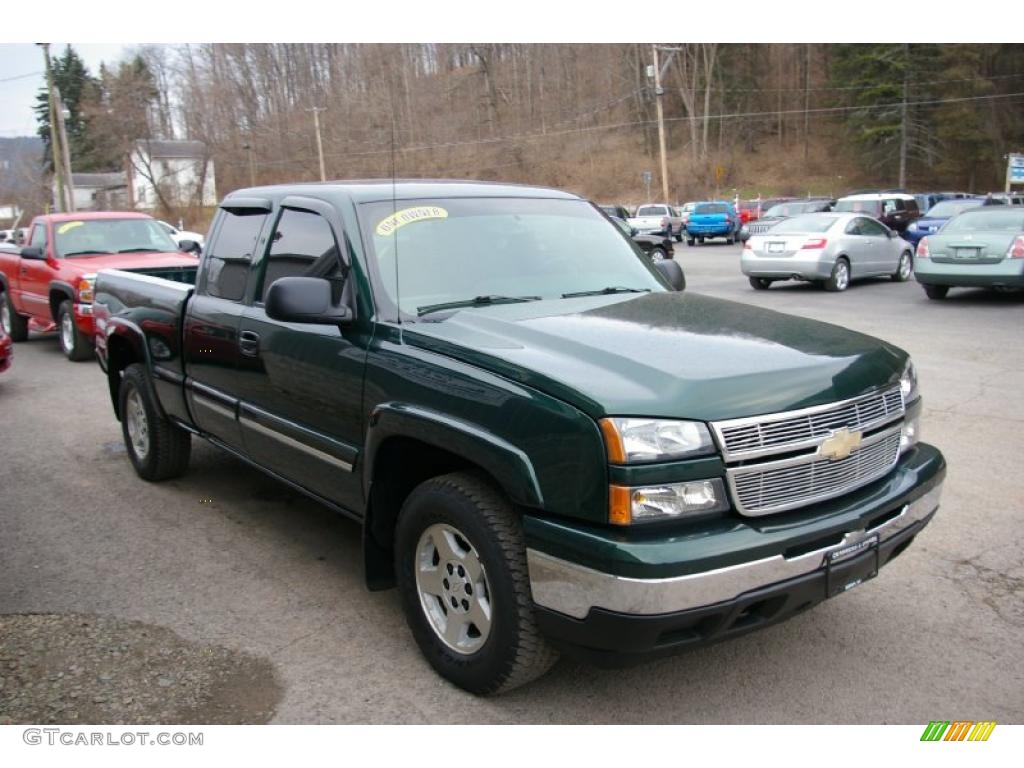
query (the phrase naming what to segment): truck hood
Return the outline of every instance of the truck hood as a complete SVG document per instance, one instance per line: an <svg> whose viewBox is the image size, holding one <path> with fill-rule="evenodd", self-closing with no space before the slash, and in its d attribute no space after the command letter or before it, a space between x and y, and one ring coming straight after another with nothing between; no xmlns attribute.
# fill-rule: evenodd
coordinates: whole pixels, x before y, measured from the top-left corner
<svg viewBox="0 0 1024 768"><path fill-rule="evenodd" d="M552 300L460 311L440 322L402 326L404 342L452 357L528 385L572 404L597 419L608 414L685 418L709 421L790 410L850 398L899 380L908 355L880 340L833 325L691 293L653 293Z"/></svg>
<svg viewBox="0 0 1024 768"><path fill-rule="evenodd" d="M147 252L145 253L93 255L66 258L60 260L61 264L79 271L83 274L95 272L104 269L117 269L131 271L159 268L188 267L196 267L199 261L196 257L178 252Z"/></svg>

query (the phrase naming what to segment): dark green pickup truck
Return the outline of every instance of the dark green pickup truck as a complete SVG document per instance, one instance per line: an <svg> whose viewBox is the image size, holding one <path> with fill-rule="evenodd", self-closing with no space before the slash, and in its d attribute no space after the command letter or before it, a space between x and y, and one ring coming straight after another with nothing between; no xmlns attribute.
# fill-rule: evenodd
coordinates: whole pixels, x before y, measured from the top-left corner
<svg viewBox="0 0 1024 768"><path fill-rule="evenodd" d="M678 267L655 266L591 203L557 190L466 182L374 181L241 189L223 200L192 284L102 270L94 286L98 354L134 468L147 481L172 477L186 471L191 435L202 437L362 524L367 585L374 589L399 586L412 635L440 675L478 694L507 690L543 674L562 650L605 664L626 663L724 639L783 620L868 579L909 545L937 510L946 464L937 449L917 441L921 405L913 367L904 352L882 341L830 325L676 290Z"/></svg>

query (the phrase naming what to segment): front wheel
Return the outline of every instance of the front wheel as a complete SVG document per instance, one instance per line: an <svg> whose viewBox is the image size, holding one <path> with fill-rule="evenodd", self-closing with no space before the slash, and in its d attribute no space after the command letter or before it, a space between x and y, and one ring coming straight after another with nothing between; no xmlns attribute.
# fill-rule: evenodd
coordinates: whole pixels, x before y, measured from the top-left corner
<svg viewBox="0 0 1024 768"><path fill-rule="evenodd" d="M145 367L136 362L126 368L121 379L119 395L119 411L124 439L130 459L138 475L147 481L158 481L178 477L184 473L189 462L191 445L189 433L172 422L160 413L156 396Z"/></svg>
<svg viewBox="0 0 1024 768"><path fill-rule="evenodd" d="M928 298L932 300L941 300L946 298L950 286L922 284Z"/></svg>
<svg viewBox="0 0 1024 768"><path fill-rule="evenodd" d="M841 258L836 261L829 279L825 283L826 290L833 292L839 292L844 291L848 288L850 280L850 271L849 264L845 258Z"/></svg>
<svg viewBox="0 0 1024 768"><path fill-rule="evenodd" d="M656 247L650 251L650 257L653 262L663 261L666 257L666 252L662 248Z"/></svg>
<svg viewBox="0 0 1024 768"><path fill-rule="evenodd" d="M440 675L461 688L476 694L493 694L510 690L543 675L558 658L542 637L535 623L521 524L509 501L487 482L473 474L455 473L426 480L405 499L397 525L395 546L397 579L407 622L422 653Z"/></svg>
<svg viewBox="0 0 1024 768"><path fill-rule="evenodd" d="M78 329L74 318L71 300L66 300L59 305L57 321L61 349L67 358L72 361L81 361L89 359L93 354L93 347L92 340Z"/></svg>
<svg viewBox="0 0 1024 768"><path fill-rule="evenodd" d="M19 315L14 307L9 294L0 288L0 324L14 342L22 342L28 339L28 318Z"/></svg>
<svg viewBox="0 0 1024 768"><path fill-rule="evenodd" d="M896 272L891 275L891 279L895 282L906 282L909 278L912 272L912 254L908 251L904 251L901 255Z"/></svg>

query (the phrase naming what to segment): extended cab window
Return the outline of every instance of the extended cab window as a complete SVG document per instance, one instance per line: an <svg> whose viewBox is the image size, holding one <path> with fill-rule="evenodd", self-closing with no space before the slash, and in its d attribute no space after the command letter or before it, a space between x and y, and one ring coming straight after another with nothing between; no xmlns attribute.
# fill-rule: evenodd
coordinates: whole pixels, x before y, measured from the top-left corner
<svg viewBox="0 0 1024 768"><path fill-rule="evenodd" d="M47 237L45 224L40 223L34 225L31 240L30 242L31 246L41 248L45 252L47 244Z"/></svg>
<svg viewBox="0 0 1024 768"><path fill-rule="evenodd" d="M330 226L324 218L315 213L291 209L284 209L271 240L271 247L266 264L260 296L264 301L270 285L279 278L293 276L322 277L333 281L339 288L342 272L338 247Z"/></svg>
<svg viewBox="0 0 1024 768"><path fill-rule="evenodd" d="M221 225L205 259L203 290L209 295L239 302L243 297L247 279L259 235L266 217L264 211L243 215L224 211Z"/></svg>

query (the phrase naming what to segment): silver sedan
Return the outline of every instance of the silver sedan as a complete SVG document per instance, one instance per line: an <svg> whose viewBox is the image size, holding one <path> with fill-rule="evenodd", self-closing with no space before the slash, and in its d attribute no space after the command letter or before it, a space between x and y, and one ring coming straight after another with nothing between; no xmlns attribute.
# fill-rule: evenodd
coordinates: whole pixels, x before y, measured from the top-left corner
<svg viewBox="0 0 1024 768"><path fill-rule="evenodd" d="M795 216L779 223L763 234L752 236L744 245L741 260L742 273L748 276L751 286L758 290L767 289L774 281L791 279L815 282L832 291L843 291L849 286L851 279L876 276L888 276L899 283L908 280L912 272L913 247L876 219L855 213L814 213Z"/></svg>

